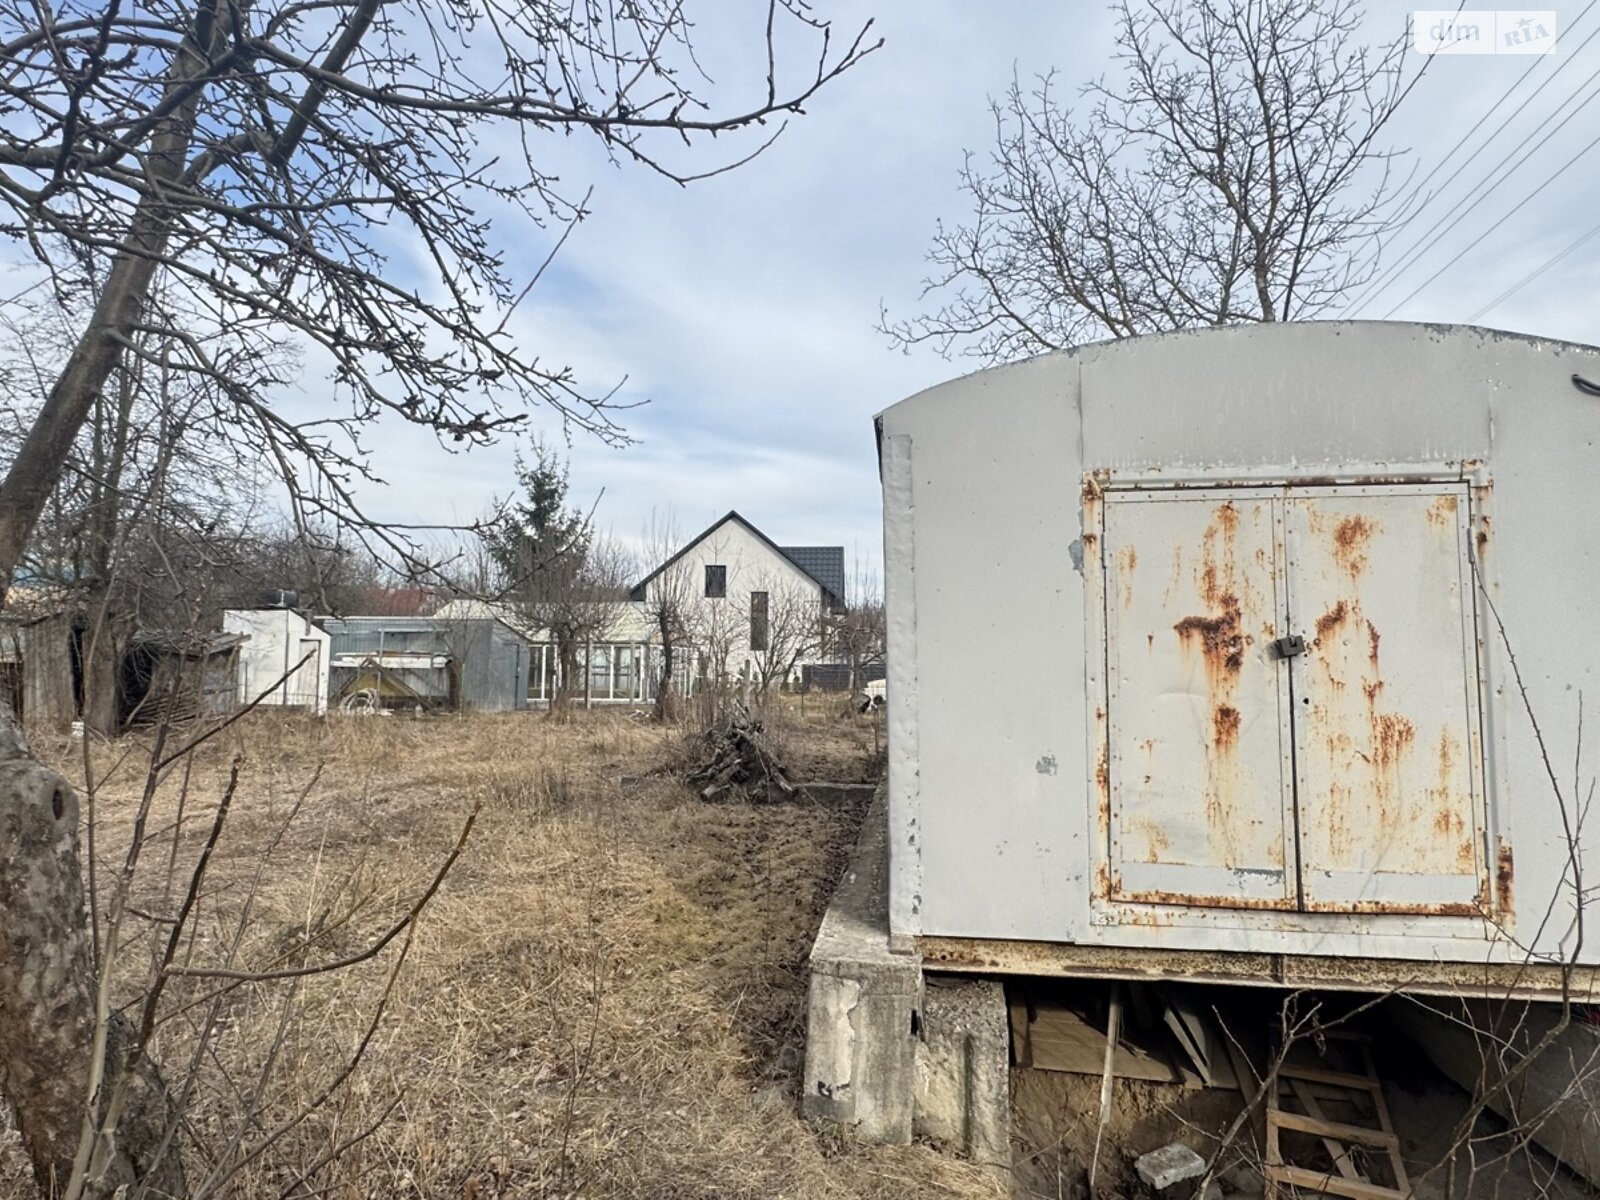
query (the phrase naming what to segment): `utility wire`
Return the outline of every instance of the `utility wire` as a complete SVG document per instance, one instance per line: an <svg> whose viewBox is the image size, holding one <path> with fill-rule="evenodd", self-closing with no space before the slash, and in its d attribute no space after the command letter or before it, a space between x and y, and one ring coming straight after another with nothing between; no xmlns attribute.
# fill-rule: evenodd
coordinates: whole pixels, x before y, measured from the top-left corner
<svg viewBox="0 0 1600 1200"><path fill-rule="evenodd" d="M1544 60L1542 55L1533 58L1526 69L1414 187L1399 207L1403 213L1413 204L1426 186L1454 156L1510 98ZM1529 95L1461 165L1458 171L1464 171L1545 88L1558 77L1567 64L1600 33L1599 28L1591 32L1572 57L1564 58L1554 71ZM1361 298L1348 304L1340 315L1347 316L1374 294L1372 289L1379 286L1381 275L1369 283ZM1407 224L1418 218L1441 193L1433 193L1403 218ZM1580 25L1600 0L1591 0L1571 23L1569 31Z"/></svg>
<svg viewBox="0 0 1600 1200"><path fill-rule="evenodd" d="M1507 164L1520 148L1512 147L1457 203L1457 209L1440 216L1388 271L1381 273L1345 311L1349 312L1373 302L1442 238L1432 236L1447 222L1465 215L1495 191L1529 158L1596 97L1592 92L1582 103L1546 134L1514 164L1507 169ZM1557 77L1562 69L1576 58L1576 51L1573 57L1567 58L1495 131L1490 137L1461 164L1462 170L1487 149L1512 120ZM1550 115L1555 117L1600 76L1599 69L1575 88ZM1579 52L1600 33L1598 28L1578 48ZM1472 201L1464 211L1459 205ZM1504 169L1504 174L1494 179Z"/></svg>
<svg viewBox="0 0 1600 1200"><path fill-rule="evenodd" d="M1600 89L1593 90L1555 126L1529 148L1486 188L1482 187L1500 168L1490 172L1463 200L1471 199L1471 203L1445 214L1435 222L1423 236L1425 240L1414 248L1407 261L1362 302L1365 306L1385 291L1406 271L1442 241L1460 222L1500 188L1525 163L1600 95ZM1600 77L1599 68L1562 103L1563 108ZM1521 208L1519 203L1506 217ZM1455 223L1444 228L1447 222Z"/></svg>
<svg viewBox="0 0 1600 1200"><path fill-rule="evenodd" d="M1469 324L1474 323L1515 294L1554 267L1600 233L1599 223L1569 245L1476 312L1468 320Z"/></svg>
<svg viewBox="0 0 1600 1200"><path fill-rule="evenodd" d="M1548 177L1500 219L1502 223L1514 215L1541 193L1545 188L1597 145L1600 145L1600 135L1597 136ZM1476 246L1469 244L1460 251L1384 315L1386 320L1398 310L1414 298ZM1600 94L1598 90L1590 96L1590 101Z"/></svg>

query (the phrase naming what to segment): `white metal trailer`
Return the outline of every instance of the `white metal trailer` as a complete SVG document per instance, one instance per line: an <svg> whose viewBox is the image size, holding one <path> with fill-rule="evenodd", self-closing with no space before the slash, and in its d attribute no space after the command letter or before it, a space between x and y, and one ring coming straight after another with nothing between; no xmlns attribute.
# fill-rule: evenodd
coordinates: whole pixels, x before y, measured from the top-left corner
<svg viewBox="0 0 1600 1200"><path fill-rule="evenodd" d="M889 625L891 937L934 968L1546 995L1600 963L1600 929L1580 939L1574 870L1600 850L1600 813L1586 810L1596 757L1579 732L1582 699L1600 723L1600 349L1469 328L1379 323L1315 323L1226 328L1101 344L981 372L916 395L879 415Z"/></svg>

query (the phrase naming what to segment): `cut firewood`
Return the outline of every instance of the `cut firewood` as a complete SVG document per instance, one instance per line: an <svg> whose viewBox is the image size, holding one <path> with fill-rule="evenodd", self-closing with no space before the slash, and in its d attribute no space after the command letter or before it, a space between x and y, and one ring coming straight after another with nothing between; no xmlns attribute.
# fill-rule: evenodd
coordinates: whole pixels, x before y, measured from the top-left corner
<svg viewBox="0 0 1600 1200"><path fill-rule="evenodd" d="M687 781L698 788L702 800L715 801L735 789L750 799L763 802L792 798L796 792L776 751L766 737L762 724L743 704L735 701L729 704L722 715L699 739L709 754L703 765L688 774Z"/></svg>

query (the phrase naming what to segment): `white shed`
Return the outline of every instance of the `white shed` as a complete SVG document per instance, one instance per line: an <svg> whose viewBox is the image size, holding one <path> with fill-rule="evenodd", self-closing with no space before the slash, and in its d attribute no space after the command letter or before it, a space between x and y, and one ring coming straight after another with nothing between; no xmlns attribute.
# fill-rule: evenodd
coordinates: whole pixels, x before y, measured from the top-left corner
<svg viewBox="0 0 1600 1200"><path fill-rule="evenodd" d="M1598 759L1580 734L1580 698L1600 704L1600 349L1469 328L1378 323L1316 323L1227 328L1101 344L981 372L914 396L879 415L889 625L891 938L936 970L1537 993L1556 989L1574 946L1574 862L1600 853L1600 819L1581 820ZM1600 965L1600 938L1587 938L1578 959Z"/></svg>
<svg viewBox="0 0 1600 1200"><path fill-rule="evenodd" d="M224 632L247 635L240 649L238 676L239 703L304 708L317 714L325 713L327 707L330 663L330 635L314 621L289 607L229 610L223 613Z"/></svg>

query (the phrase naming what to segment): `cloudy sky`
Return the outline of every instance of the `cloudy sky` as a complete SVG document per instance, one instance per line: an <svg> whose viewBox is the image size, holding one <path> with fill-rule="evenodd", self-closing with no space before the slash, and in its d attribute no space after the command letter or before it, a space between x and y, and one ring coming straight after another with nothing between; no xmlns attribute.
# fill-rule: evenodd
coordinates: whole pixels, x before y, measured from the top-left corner
<svg viewBox="0 0 1600 1200"><path fill-rule="evenodd" d="M523 334L546 359L568 363L597 391L625 380L617 399L643 405L625 416L633 445L615 450L579 433L570 448L575 499L598 502L597 521L622 536L637 537L654 514L668 513L690 534L728 509L737 509L782 543L840 543L872 570L880 559L879 505L871 414L921 388L971 369L973 363L894 351L874 328L881 303L894 315L914 312L934 223L967 215L955 178L965 148L982 152L992 136L986 100L1011 80L1053 68L1074 85L1105 71L1112 46L1111 18L1102 7L1033 0L817 0L818 12L851 29L872 16L885 47L818 97L766 155L735 172L683 189L636 169L612 167L583 139L550 139L550 165L570 186L593 184L592 216L577 229L521 314ZM1528 71L1512 97L1433 180L1441 196L1393 245L1398 253L1442 216L1440 243L1360 315L1461 322L1581 237L1600 215L1594 178L1600 150L1582 158L1517 212L1506 215L1544 179L1600 137L1600 37L1583 45L1600 20L1595 4L1571 3L1558 10L1558 53L1547 57L1478 56L1435 59L1394 125L1394 142L1412 149L1418 177L1431 170L1486 111ZM451 456L417 432L385 427L370 442L391 488L368 494L372 509L395 520L468 520L511 486L511 446ZM1596 235L1479 323L1600 343L1600 241ZM726 96L754 96L762 88L758 7L746 0L697 5L700 46ZM1515 146L1531 146L1565 117L1569 122L1471 214L1454 201ZM1487 150L1462 166L1482 138L1567 59L1572 60ZM1374 2L1367 22L1375 41L1404 31L1408 9ZM530 273L548 248L546 234L510 226L506 244L526 247ZM1404 304L1406 295L1457 254L1455 266ZM320 384L313 369L304 381L305 400L314 403Z"/></svg>

